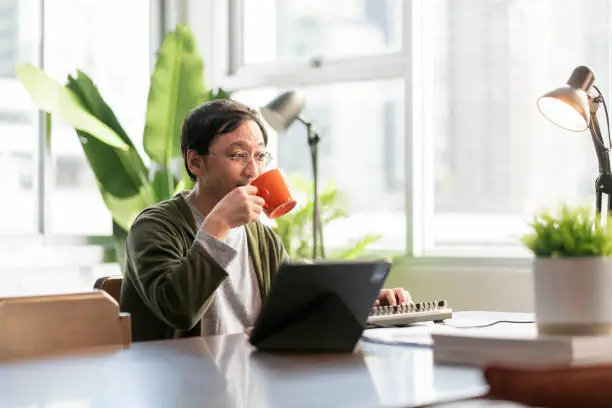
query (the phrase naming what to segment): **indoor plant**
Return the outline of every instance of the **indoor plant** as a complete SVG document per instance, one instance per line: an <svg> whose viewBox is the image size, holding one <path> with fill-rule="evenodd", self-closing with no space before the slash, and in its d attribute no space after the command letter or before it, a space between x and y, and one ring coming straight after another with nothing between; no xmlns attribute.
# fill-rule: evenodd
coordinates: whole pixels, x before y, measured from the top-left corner
<svg viewBox="0 0 612 408"><path fill-rule="evenodd" d="M298 206L288 213L274 220L273 228L281 239L289 255L292 260L304 260L312 257L312 213L313 207L312 194L313 182L298 174L294 174L289 177L295 193L298 197ZM321 222L323 228L333 221L347 217L342 195L333 182L329 182L320 194ZM366 233L363 237L358 237L347 246L325 254L327 259L349 259L364 258L368 256L367 247L379 240L382 236Z"/></svg>
<svg viewBox="0 0 612 408"><path fill-rule="evenodd" d="M542 210L536 214L531 225L532 231L521 238L522 242L534 253L533 270L536 321L539 333L548 334L586 335L612 333L612 229L609 222L602 226L600 214L594 215L589 207L561 205L556 215L547 210Z"/></svg>
<svg viewBox="0 0 612 408"><path fill-rule="evenodd" d="M147 165L118 121L112 109L108 106L91 78L81 71L77 71L76 76L68 76L66 85L61 85L41 70L30 64L17 64L16 73L37 106L47 113L47 117L54 116L74 127L82 147L96 179L102 197L112 216L117 260L122 264L125 238L133 220L144 208L171 197L182 189L190 187L192 183L183 167L179 143L180 130L186 113L205 101L230 96L222 90L213 91L204 87L203 62L197 50L194 37L188 26L179 23L174 31L167 33L160 49L150 81L143 138L143 146L151 164Z"/></svg>

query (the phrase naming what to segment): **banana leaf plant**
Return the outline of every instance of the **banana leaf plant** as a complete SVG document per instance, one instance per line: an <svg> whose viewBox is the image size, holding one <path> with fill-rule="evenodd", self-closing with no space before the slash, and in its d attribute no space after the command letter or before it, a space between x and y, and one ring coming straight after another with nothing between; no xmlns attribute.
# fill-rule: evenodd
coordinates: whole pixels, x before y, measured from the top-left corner
<svg viewBox="0 0 612 408"><path fill-rule="evenodd" d="M68 76L66 84L62 85L38 68L30 64L17 64L16 74L29 93L32 100L40 109L74 127L81 145L95 177L100 192L106 206L112 215L116 254L116 259L123 267L124 245L127 232L136 216L147 207L171 197L181 190L193 186L182 165L179 140L182 123L188 111L209 100L230 97L222 90L214 91L206 88L204 83L203 62L197 50L194 37L188 26L179 23L173 31L167 33L160 49L150 81L143 137L143 148L151 162L148 168L111 108L107 105L93 80L82 71Z"/></svg>

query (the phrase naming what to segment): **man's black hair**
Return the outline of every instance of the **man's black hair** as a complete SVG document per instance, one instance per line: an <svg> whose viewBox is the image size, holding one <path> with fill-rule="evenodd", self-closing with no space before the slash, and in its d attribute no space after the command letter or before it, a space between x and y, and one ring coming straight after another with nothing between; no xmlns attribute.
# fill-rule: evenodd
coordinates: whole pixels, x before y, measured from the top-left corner
<svg viewBox="0 0 612 408"><path fill-rule="evenodd" d="M268 140L268 135L257 111L247 106L235 101L227 99L217 99L202 104L196 108L189 112L183 124L181 133L180 142L181 152L183 157L186 170L193 181L197 178L189 171L187 160L187 151L190 149L195 151L201 155L208 153L208 149L210 144L217 135L230 133L237 129L240 125L247 121L254 121L259 127L263 135L264 142L267 146Z"/></svg>

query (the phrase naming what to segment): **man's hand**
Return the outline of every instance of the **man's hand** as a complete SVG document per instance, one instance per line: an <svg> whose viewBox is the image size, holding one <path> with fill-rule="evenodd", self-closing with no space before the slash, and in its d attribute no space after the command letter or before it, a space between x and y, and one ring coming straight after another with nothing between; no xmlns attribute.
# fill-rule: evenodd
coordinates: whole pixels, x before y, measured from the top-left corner
<svg viewBox="0 0 612 408"><path fill-rule="evenodd" d="M224 238L231 228L247 224L257 219L262 212L265 201L260 197L256 195L257 187L250 185L237 187L221 199L205 219L202 225L202 229L212 235L220 239Z"/></svg>
<svg viewBox="0 0 612 408"><path fill-rule="evenodd" d="M395 306L403 304L411 303L412 299L410 293L406 290L402 288L396 288L392 289L385 289L381 290L378 298L375 303L375 307L382 306Z"/></svg>

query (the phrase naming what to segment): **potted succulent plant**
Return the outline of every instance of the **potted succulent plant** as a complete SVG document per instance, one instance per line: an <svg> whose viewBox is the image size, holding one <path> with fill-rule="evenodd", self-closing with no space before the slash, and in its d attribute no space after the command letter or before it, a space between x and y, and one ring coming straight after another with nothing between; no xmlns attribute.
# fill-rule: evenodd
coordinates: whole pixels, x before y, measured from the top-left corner
<svg viewBox="0 0 612 408"><path fill-rule="evenodd" d="M531 224L532 231L521 237L522 243L536 255L533 264L533 271L536 321L539 334L586 335L612 334L612 224L608 223L602 224L602 218L599 214L595 215L589 207L562 205L556 215L547 210L542 210L535 215Z"/></svg>

